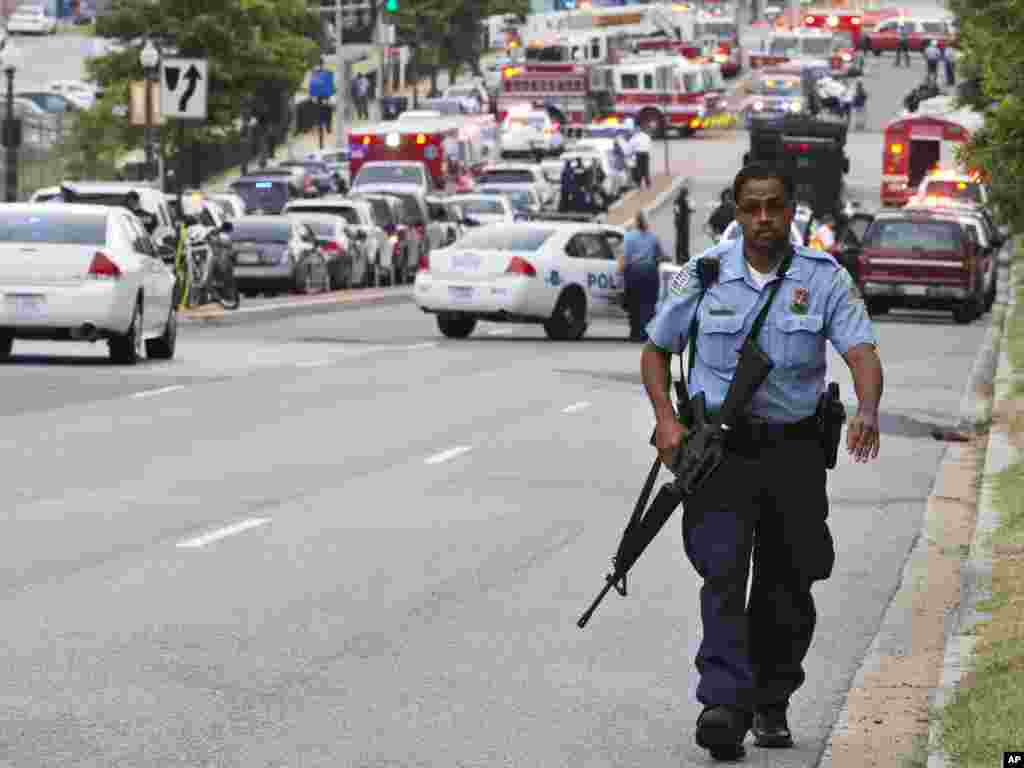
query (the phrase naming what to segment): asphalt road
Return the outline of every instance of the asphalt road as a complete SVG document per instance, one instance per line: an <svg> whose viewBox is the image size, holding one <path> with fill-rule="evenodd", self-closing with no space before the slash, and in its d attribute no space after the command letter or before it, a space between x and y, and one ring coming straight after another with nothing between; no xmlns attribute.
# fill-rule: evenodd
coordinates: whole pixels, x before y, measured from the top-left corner
<svg viewBox="0 0 1024 768"><path fill-rule="evenodd" d="M539 327L482 325L468 341L448 341L409 303L218 327L183 327L177 360L125 369L107 364L103 346L16 342L13 361L0 366L0 457L9 481L1 498L7 514L0 543L4 675L0 695L0 765L140 766L308 768L312 766L704 766L710 761L693 743L695 670L692 663L700 638L698 579L684 557L676 517L637 566L628 600L612 595L584 633L574 623L598 588L652 456L647 444L652 418L638 379L638 346L625 343L626 328L598 322L581 343L549 343ZM943 447L929 436L933 426L951 426L987 319L959 327L947 315L893 313L876 323L886 372L881 459L864 467L842 459L830 482L837 563L833 578L817 586L819 626L807 663L808 681L793 701L794 751L751 750L746 764L790 768L815 766L860 660L869 646L918 530ZM734 172L739 144L719 140L672 143L680 164L700 162L703 190L712 191ZM881 137L869 134L850 143L855 178L876 186ZM829 369L852 404L852 386L843 362L833 357Z"/></svg>

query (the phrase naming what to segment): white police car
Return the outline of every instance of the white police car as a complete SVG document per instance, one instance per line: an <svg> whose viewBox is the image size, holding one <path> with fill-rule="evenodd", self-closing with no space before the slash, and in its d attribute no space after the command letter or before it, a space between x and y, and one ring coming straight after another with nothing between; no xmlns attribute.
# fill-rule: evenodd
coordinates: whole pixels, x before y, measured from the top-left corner
<svg viewBox="0 0 1024 768"><path fill-rule="evenodd" d="M557 340L580 340L592 318L628 319L623 305L624 281L616 257L622 253L625 229L597 222L571 221L549 214L526 222L486 225L470 231L451 247L432 251L415 278L414 299L422 311L436 315L439 330L449 338L468 338L479 320L542 324L549 338ZM679 266L662 265L662 294Z"/></svg>

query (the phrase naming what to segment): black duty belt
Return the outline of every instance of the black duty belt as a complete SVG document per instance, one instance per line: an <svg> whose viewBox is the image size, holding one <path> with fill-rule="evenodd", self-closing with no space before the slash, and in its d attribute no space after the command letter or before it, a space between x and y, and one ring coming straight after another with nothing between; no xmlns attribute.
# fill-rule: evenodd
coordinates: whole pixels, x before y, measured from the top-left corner
<svg viewBox="0 0 1024 768"><path fill-rule="evenodd" d="M786 423L775 423L755 421L744 421L738 424L729 432L729 440L746 444L770 443L788 440L801 440L818 439L820 432L816 416L811 416L796 422Z"/></svg>

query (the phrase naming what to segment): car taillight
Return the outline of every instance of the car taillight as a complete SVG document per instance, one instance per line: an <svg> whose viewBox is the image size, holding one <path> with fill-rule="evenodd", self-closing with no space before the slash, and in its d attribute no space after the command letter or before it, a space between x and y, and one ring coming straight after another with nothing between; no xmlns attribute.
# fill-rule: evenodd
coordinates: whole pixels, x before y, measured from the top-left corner
<svg viewBox="0 0 1024 768"><path fill-rule="evenodd" d="M425 237L426 231L425 225L421 224L417 224L415 227L415 230L420 238Z"/></svg>
<svg viewBox="0 0 1024 768"><path fill-rule="evenodd" d="M791 143L785 145L786 151L790 152L803 153L809 151L809 143Z"/></svg>
<svg viewBox="0 0 1024 768"><path fill-rule="evenodd" d="M553 122L551 126L551 130L552 132L556 132L560 130L560 123L558 122Z"/></svg>
<svg viewBox="0 0 1024 768"><path fill-rule="evenodd" d="M105 252L99 251L94 256L90 264L88 272L88 276L93 279L111 279L116 280L121 278L122 273L118 265Z"/></svg>
<svg viewBox="0 0 1024 768"><path fill-rule="evenodd" d="M526 260L518 256L514 256L510 262L506 270L506 274L516 274L531 277L537 276L536 269Z"/></svg>
<svg viewBox="0 0 1024 768"><path fill-rule="evenodd" d="M418 262L418 271L429 271L430 269L429 254L423 251L420 256Z"/></svg>
<svg viewBox="0 0 1024 768"><path fill-rule="evenodd" d="M321 245L321 250L327 253L337 253L341 251L340 245L335 241L327 241Z"/></svg>

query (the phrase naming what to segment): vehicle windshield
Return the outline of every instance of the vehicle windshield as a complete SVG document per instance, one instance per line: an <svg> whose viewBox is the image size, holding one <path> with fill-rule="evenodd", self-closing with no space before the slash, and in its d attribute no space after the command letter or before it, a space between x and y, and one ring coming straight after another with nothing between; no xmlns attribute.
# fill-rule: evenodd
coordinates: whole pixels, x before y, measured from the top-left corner
<svg viewBox="0 0 1024 768"><path fill-rule="evenodd" d="M831 52L832 42L830 38L804 38L802 41L801 51L804 56L826 56Z"/></svg>
<svg viewBox="0 0 1024 768"><path fill-rule="evenodd" d="M304 217L300 215L292 214L291 215L310 228L318 239L333 239L336 234L337 226L337 221L326 220L319 218Z"/></svg>
<svg viewBox="0 0 1024 768"><path fill-rule="evenodd" d="M952 180L928 180L925 187L925 195L929 197L936 197L974 204L982 204L980 186L976 183Z"/></svg>
<svg viewBox="0 0 1024 768"><path fill-rule="evenodd" d="M947 34L947 29L945 23L940 21L924 21L922 24L923 31L928 34L939 35L943 35Z"/></svg>
<svg viewBox="0 0 1024 768"><path fill-rule="evenodd" d="M347 225L357 226L361 223L359 219L358 213L354 208L335 205L322 207L305 205L300 208L295 210L287 211L292 214L302 214L311 213L332 215L343 219Z"/></svg>
<svg viewBox="0 0 1024 768"><path fill-rule="evenodd" d="M464 212L468 215L480 214L491 215L499 215L504 214L506 210L499 199L486 199L474 198L466 200L460 200L460 204Z"/></svg>
<svg viewBox="0 0 1024 768"><path fill-rule="evenodd" d="M260 210L270 212L280 212L288 200L288 186L286 181L260 180L240 181L231 184L231 190L241 197L248 211Z"/></svg>
<svg viewBox="0 0 1024 768"><path fill-rule="evenodd" d="M865 244L866 248L917 249L928 251L952 250L957 248L959 243L958 225L954 222L940 221L917 221L905 219L876 221L866 235Z"/></svg>
<svg viewBox="0 0 1024 768"><path fill-rule="evenodd" d="M496 226L473 230L459 241L459 247L465 249L522 251L531 252L537 252L557 230L550 227L540 227L529 225L500 227Z"/></svg>
<svg viewBox="0 0 1024 768"><path fill-rule="evenodd" d="M533 202L533 198L528 190L504 189L492 189L490 190L481 190L481 194L488 194L499 195L507 198L512 207L518 211L528 211Z"/></svg>
<svg viewBox="0 0 1024 768"><path fill-rule="evenodd" d="M702 22L695 24L695 37L714 36L721 40L735 39L737 36L737 28L735 23L719 21L714 21L710 22Z"/></svg>
<svg viewBox="0 0 1024 768"><path fill-rule="evenodd" d="M769 53L775 55L784 55L794 53L799 50L799 40L794 36L788 36L786 37L776 37L771 40L769 49Z"/></svg>
<svg viewBox="0 0 1024 768"><path fill-rule="evenodd" d="M232 232L232 241L265 244L288 244L292 232L291 223L288 219L282 218L280 222L248 221L242 219L234 221L234 228Z"/></svg>
<svg viewBox="0 0 1024 768"><path fill-rule="evenodd" d="M520 130L528 128L536 130L543 130L547 124L546 116L542 115L531 115L529 116L511 116L506 119L505 130Z"/></svg>
<svg viewBox="0 0 1024 768"><path fill-rule="evenodd" d="M533 47L527 48L525 52L525 61L528 63L561 63L568 62L570 59L568 46L554 45L555 46Z"/></svg>
<svg viewBox="0 0 1024 768"><path fill-rule="evenodd" d="M462 98L467 97L478 97L478 92L473 86L451 86L446 90L446 95L450 97Z"/></svg>
<svg viewBox="0 0 1024 768"><path fill-rule="evenodd" d="M72 213L54 206L53 210L24 212L6 211L0 214L0 242L27 243L41 243L97 246L106 244L107 215L103 213L88 214Z"/></svg>
<svg viewBox="0 0 1024 768"><path fill-rule="evenodd" d="M758 81L756 88L758 94L769 96L788 97L799 97L802 93L802 89L800 81L795 79L789 79L767 78Z"/></svg>
<svg viewBox="0 0 1024 768"><path fill-rule="evenodd" d="M329 168L322 162L310 161L290 161L281 163L282 166L287 167L303 168L312 172L324 174L329 174L330 172Z"/></svg>
<svg viewBox="0 0 1024 768"><path fill-rule="evenodd" d="M526 183L533 183L536 179L531 171L523 170L494 170L492 171L486 171L480 175L478 183L482 185L487 184Z"/></svg>
<svg viewBox="0 0 1024 768"><path fill-rule="evenodd" d="M357 175L353 186L372 184L401 183L412 184L422 184L426 181L425 169L409 165L380 164L382 165L366 165L361 168Z"/></svg>
<svg viewBox="0 0 1024 768"><path fill-rule="evenodd" d="M855 46L851 32L845 31L835 31L833 34L834 40L837 46L841 48L854 48Z"/></svg>

